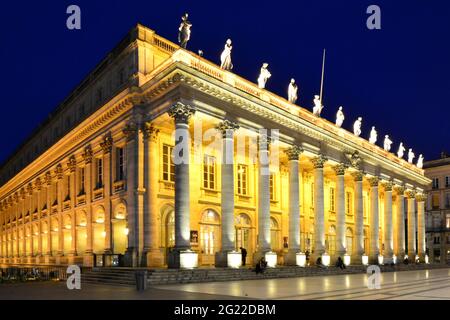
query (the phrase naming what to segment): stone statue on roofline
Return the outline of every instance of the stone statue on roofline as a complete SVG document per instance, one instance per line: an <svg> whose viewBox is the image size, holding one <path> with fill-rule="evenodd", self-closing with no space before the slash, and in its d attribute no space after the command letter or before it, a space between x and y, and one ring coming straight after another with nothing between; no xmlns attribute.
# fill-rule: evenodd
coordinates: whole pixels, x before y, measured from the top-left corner
<svg viewBox="0 0 450 320"><path fill-rule="evenodd" d="M294 104L295 104L298 98L297 94L298 90L298 87L296 83L295 84L295 79L292 78L288 87L288 101Z"/></svg>
<svg viewBox="0 0 450 320"><path fill-rule="evenodd" d="M412 149L410 148L408 152L408 161L409 163L413 163L413 161L415 157L415 155Z"/></svg>
<svg viewBox="0 0 450 320"><path fill-rule="evenodd" d="M404 153L406 150L406 149L403 144L402 142L401 142L398 149L397 155L399 158L403 158L404 154Z"/></svg>
<svg viewBox="0 0 450 320"><path fill-rule="evenodd" d="M371 130L369 139L369 143L374 144L377 142L377 132L374 126L373 126Z"/></svg>
<svg viewBox="0 0 450 320"><path fill-rule="evenodd" d="M232 70L233 68L233 66L231 58L232 43L231 39L228 39L226 42L224 49L221 55L221 68L225 70Z"/></svg>
<svg viewBox="0 0 450 320"><path fill-rule="evenodd" d="M358 137L361 135L362 131L361 132L362 124L362 117L360 117L354 122L353 131L354 131L354 135Z"/></svg>
<svg viewBox="0 0 450 320"><path fill-rule="evenodd" d="M321 100L319 95L315 95L314 97L313 104L314 102L313 113L314 115L320 117L320 115L324 107L322 104Z"/></svg>
<svg viewBox="0 0 450 320"><path fill-rule="evenodd" d="M423 168L423 166L424 158L422 154L420 154L417 162L417 167L421 169Z"/></svg>
<svg viewBox="0 0 450 320"><path fill-rule="evenodd" d="M343 112L343 108L344 107L340 106L337 112L336 117L336 126L340 127L338 128L342 127L343 123L345 119L345 117Z"/></svg>
<svg viewBox="0 0 450 320"><path fill-rule="evenodd" d="M178 41L181 47L186 48L187 44L190 39L191 31L192 24L188 21L188 13L185 13L182 17L182 21L179 28L178 37Z"/></svg>
<svg viewBox="0 0 450 320"><path fill-rule="evenodd" d="M389 135L386 135L384 141L384 150L389 152L391 150L391 146L393 142L392 141L389 137Z"/></svg>
<svg viewBox="0 0 450 320"><path fill-rule="evenodd" d="M259 88L264 89L266 85L267 81L271 76L271 74L268 70L268 63L263 63L263 64L260 70L260 74L257 80Z"/></svg>

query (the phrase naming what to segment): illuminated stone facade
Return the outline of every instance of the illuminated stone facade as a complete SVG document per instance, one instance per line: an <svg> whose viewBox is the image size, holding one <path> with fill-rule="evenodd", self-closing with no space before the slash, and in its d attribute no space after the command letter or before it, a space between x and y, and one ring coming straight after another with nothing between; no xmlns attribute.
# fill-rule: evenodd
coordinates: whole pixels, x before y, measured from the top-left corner
<svg viewBox="0 0 450 320"><path fill-rule="evenodd" d="M154 31L138 25L57 110L53 116L3 166L1 174L5 178L0 189L0 257L2 265L23 264L94 264L94 255L124 254L123 265L160 267L170 263L173 268L180 266L180 252L197 252L199 265L226 265L226 254L245 246L249 263L269 252L275 252L279 264L295 264L295 253L309 251L312 261L326 252L334 259L347 253L355 264L361 263L361 257L365 252L374 263L381 254L389 261L406 253L423 257L425 249L423 191L430 182L422 170L369 142L256 85L158 36ZM190 163L174 163L171 152L183 143ZM208 148L213 141L220 143L220 147ZM191 140L177 139L182 135L191 136Z"/></svg>

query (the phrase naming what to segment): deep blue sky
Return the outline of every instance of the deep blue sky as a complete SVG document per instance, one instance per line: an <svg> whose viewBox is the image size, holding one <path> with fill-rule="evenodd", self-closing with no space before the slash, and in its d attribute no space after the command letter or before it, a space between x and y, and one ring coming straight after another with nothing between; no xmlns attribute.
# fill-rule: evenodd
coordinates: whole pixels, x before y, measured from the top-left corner
<svg viewBox="0 0 450 320"><path fill-rule="evenodd" d="M450 150L450 105L447 95L450 91L450 2L442 0L424 1L403 0L389 1L374 0L370 1L232 1L189 1L80 0L60 1L19 1L3 3L0 15L2 96L1 103L3 121L0 127L0 162L4 160L30 133L70 92L138 21L170 40L176 41L180 17L185 11L189 12L193 27L188 49L195 51L202 49L207 59L217 62L225 41L229 36L233 41L233 60L236 73L252 81L256 80L262 62L268 62L272 76L267 85L268 89L284 96L289 79L295 77L300 86L300 104L311 110L313 95L319 92L322 49L327 47L327 60L323 116L333 121L338 106L343 104L346 115L345 127L351 128L356 116L363 116L363 136L368 137L372 124L377 127L380 139L389 133L394 141L395 152L400 141L413 148L417 155L422 152L427 159L438 157L442 150ZM71 31L66 28L66 7L71 4L80 5L82 12L82 31ZM366 9L371 4L380 5L382 12L382 30L371 31L366 28Z"/></svg>

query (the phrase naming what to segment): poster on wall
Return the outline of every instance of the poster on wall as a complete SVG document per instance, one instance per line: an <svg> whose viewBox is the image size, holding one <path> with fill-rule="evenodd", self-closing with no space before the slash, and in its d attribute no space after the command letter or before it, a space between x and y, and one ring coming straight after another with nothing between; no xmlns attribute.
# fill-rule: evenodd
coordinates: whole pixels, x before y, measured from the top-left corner
<svg viewBox="0 0 450 320"><path fill-rule="evenodd" d="M190 233L190 239L191 245L198 245L198 231L196 230L191 230Z"/></svg>

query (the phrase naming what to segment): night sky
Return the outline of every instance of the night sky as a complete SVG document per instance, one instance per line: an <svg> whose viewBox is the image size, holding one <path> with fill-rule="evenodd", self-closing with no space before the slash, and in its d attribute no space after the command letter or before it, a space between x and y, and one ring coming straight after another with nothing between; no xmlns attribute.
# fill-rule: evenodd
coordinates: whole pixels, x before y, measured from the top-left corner
<svg viewBox="0 0 450 320"><path fill-rule="evenodd" d="M365 1L221 1L141 1L127 0L19 1L2 3L0 18L1 47L0 52L2 85L1 104L3 121L0 130L0 163L9 156L47 116L139 21L175 43L181 15L186 11L193 26L191 39L187 48L193 51L203 50L205 58L217 63L226 39L232 38L234 72L255 83L262 63L267 61L272 75L267 84L267 89L285 97L290 77L295 77L300 87L299 105L312 110L313 95L319 92L323 48L327 48L327 59L323 117L334 121L337 107L343 104L346 117L344 127L350 129L356 117L363 116L363 137L368 138L372 125L377 127L380 146L385 134L389 134L394 142L393 151L397 151L398 143L402 140L407 148L413 147L417 157L422 152L426 159L437 158L442 150L450 151L450 104L447 96L450 92L450 2L442 0L424 1L383 1L379 0ZM82 13L82 30L76 31L66 29L66 8L71 4L80 5ZM374 3L381 7L381 30L367 30L367 7Z"/></svg>

